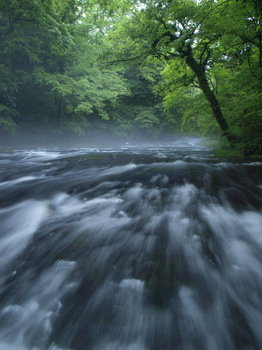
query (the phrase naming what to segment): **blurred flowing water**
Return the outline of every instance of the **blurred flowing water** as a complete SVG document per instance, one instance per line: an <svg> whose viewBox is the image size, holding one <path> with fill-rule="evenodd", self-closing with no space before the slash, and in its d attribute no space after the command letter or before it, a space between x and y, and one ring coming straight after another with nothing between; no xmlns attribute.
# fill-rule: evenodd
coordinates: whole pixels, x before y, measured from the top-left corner
<svg viewBox="0 0 262 350"><path fill-rule="evenodd" d="M158 146L105 148L14 150L0 153L0 350L40 349L59 350L209 350L262 349L262 163L242 160L224 161L214 158L210 149L205 148L198 139L188 139Z"/></svg>

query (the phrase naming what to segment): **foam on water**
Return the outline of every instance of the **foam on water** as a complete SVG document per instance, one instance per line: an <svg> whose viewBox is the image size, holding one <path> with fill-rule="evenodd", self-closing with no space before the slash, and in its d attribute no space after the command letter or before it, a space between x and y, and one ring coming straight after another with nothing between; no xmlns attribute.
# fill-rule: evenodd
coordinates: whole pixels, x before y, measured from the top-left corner
<svg viewBox="0 0 262 350"><path fill-rule="evenodd" d="M0 310L1 321L2 325L1 334L1 341L6 341L7 344L18 349L22 348L26 344L28 348L39 349L47 345L48 338L52 330L52 322L57 316L62 305L60 300L62 296L76 287L71 284L65 284L68 277L75 267L75 262L60 262L56 263L36 280L34 285L31 289L27 290L20 304L8 304Z"/></svg>
<svg viewBox="0 0 262 350"><path fill-rule="evenodd" d="M217 161L194 139L172 144L149 148L127 146L122 149L77 149L29 152L30 164L24 161L25 152L15 152L10 156L14 161L2 170L3 177L14 179L16 174L17 187L5 182L2 186L0 217L1 230L0 249L1 296L0 301L0 350L166 350L219 350L262 349L262 294L262 217L260 164L246 164ZM42 171L50 173L46 182L41 181ZM98 163L89 154L100 152ZM28 182L32 181L35 190L28 191Z"/></svg>
<svg viewBox="0 0 262 350"><path fill-rule="evenodd" d="M134 170L137 166L136 164L131 163L123 166L119 166L111 167L109 169L102 171L101 175L104 176L119 174L127 172Z"/></svg>
<svg viewBox="0 0 262 350"><path fill-rule="evenodd" d="M37 177L35 176L26 176L18 178L14 180L6 181L0 183L0 187L12 186L20 183L34 180L43 178L44 177L46 176L44 175L42 176Z"/></svg>
<svg viewBox="0 0 262 350"><path fill-rule="evenodd" d="M23 250L29 243L33 235L40 226L42 221L47 215L47 208L45 203L33 200L28 201L0 210L1 229L0 244L0 270L12 262Z"/></svg>
<svg viewBox="0 0 262 350"><path fill-rule="evenodd" d="M58 152L54 152L49 150L32 150L30 151L23 151L24 159L26 160L30 159L35 160L48 160L57 158L61 156L62 155Z"/></svg>

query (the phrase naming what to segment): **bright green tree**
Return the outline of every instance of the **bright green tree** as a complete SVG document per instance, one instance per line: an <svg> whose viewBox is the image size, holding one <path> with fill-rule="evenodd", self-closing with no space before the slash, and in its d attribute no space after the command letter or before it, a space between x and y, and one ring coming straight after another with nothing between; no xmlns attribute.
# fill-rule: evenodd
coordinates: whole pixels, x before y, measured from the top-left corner
<svg viewBox="0 0 262 350"><path fill-rule="evenodd" d="M87 2L79 0L26 0L22 2L14 0L0 0L0 44L2 63L0 67L2 80L0 86L1 91L0 106L0 126L14 132L18 127L40 132L43 127L57 133L63 133L67 128L82 135L90 124L90 119L100 118L108 120L108 109L115 104L119 95L128 94L128 89L120 71L115 67L110 69L101 63L102 53L105 49L101 27L104 21L96 6L90 7Z"/></svg>
<svg viewBox="0 0 262 350"><path fill-rule="evenodd" d="M156 56L167 64L164 75L164 80L161 84L166 95L165 102L166 107L179 106L181 110L186 99L199 110L204 111L195 124L202 124L202 128L215 130L216 126L210 118L211 112L215 122L231 144L241 143L245 134L246 139L244 149L250 141L255 130L255 126L260 130L261 119L259 109L261 78L261 14L254 5L255 1L238 2L234 0L220 1L169 0L163 1L146 0L140 2L140 6L121 23L117 23L114 35L120 59L127 61L137 60L143 62ZM191 107L184 109L185 120L184 125L193 117L193 112ZM247 99L245 90L242 84L247 78L250 87L253 92ZM230 102L234 99L238 104L238 111L234 111ZM236 113L242 122L236 122ZM205 100L197 93L197 88L203 96ZM251 110L253 114L252 121L249 117ZM227 84L232 94L228 94ZM244 112L249 104L248 113ZM203 127L206 119L207 128ZM256 145L260 141L257 136ZM226 99L227 93L230 101Z"/></svg>

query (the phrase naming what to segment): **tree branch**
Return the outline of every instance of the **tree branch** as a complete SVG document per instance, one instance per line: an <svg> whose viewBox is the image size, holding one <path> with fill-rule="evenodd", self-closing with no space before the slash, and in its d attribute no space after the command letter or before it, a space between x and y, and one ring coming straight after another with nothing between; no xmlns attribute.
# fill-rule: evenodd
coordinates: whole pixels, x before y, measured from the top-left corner
<svg viewBox="0 0 262 350"><path fill-rule="evenodd" d="M257 79L258 77L253 71L251 67L250 56L249 58L249 53L248 51L247 58L247 59L250 71L255 78Z"/></svg>
<svg viewBox="0 0 262 350"><path fill-rule="evenodd" d="M108 62L111 65L123 62L123 63L126 62L130 62L135 61L142 58L142 61L138 64L142 64L142 63L148 56L148 54L143 54L129 58L116 60Z"/></svg>

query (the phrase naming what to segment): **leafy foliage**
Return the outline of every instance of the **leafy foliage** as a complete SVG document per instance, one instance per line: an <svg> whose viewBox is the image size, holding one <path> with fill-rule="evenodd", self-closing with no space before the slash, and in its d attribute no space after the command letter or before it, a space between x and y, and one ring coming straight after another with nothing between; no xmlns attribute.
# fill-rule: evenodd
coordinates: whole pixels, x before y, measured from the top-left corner
<svg viewBox="0 0 262 350"><path fill-rule="evenodd" d="M215 133L224 135L232 145L239 148L246 156L252 153L261 153L261 83L262 51L261 12L256 1L246 1L224 0L213 1L205 0L200 2L188 0L160 1L149 0L141 2L145 5L130 18L126 18L115 26L115 32L111 34L118 43L117 49L114 54L125 57L126 61L135 60L141 62L150 61L153 57L166 62L166 67L162 73L163 79L158 86L164 97L165 109L179 111L175 115L179 118L183 114L182 129L206 134Z"/></svg>
<svg viewBox="0 0 262 350"><path fill-rule="evenodd" d="M2 132L23 133L30 130L39 134L43 131L59 134L73 132L82 135L93 130L106 128L116 134L124 136L137 135L156 135L166 131L175 132L179 131L202 134L223 135L245 155L262 153L262 45L261 6L258 0L198 0L144 0L140 1L130 0L44 0L0 0L0 50L1 54L0 75L0 128Z"/></svg>

